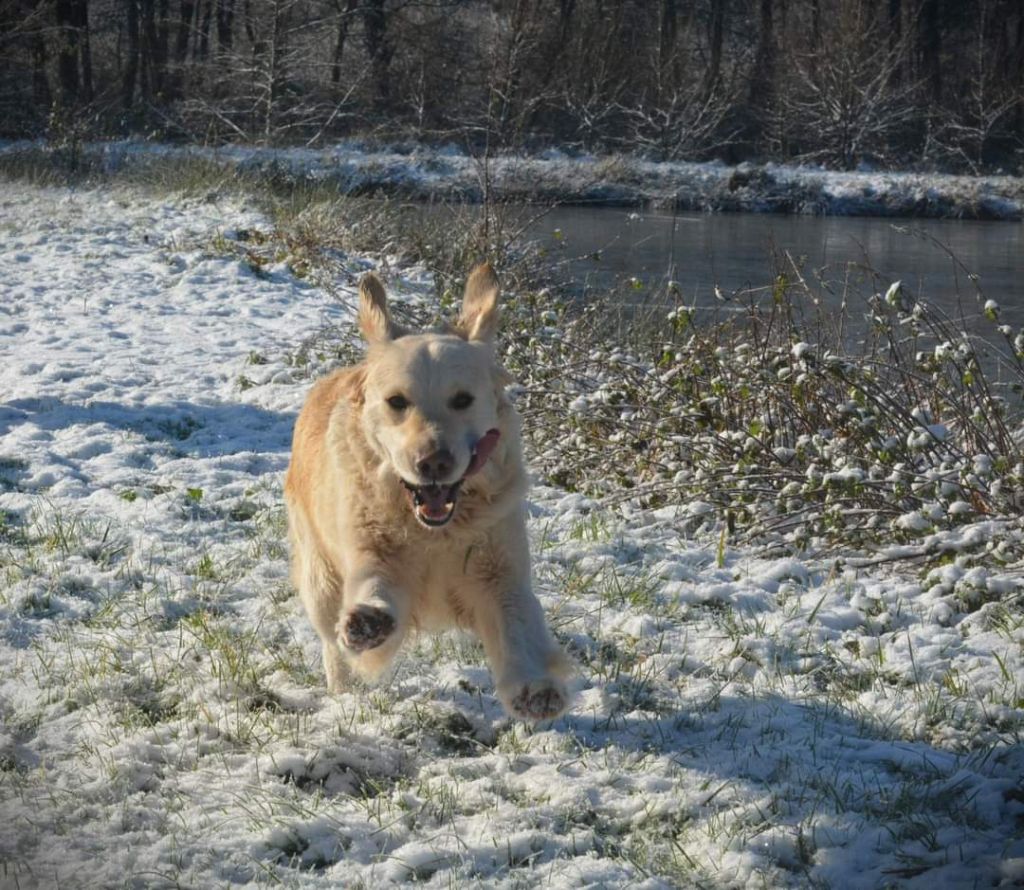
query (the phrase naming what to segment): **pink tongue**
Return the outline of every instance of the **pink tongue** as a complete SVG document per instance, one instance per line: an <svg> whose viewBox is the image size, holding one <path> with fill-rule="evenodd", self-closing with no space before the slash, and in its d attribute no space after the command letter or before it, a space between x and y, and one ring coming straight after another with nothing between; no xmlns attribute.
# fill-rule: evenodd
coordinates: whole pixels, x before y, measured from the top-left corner
<svg viewBox="0 0 1024 890"><path fill-rule="evenodd" d="M449 513L447 503L450 498L451 486L424 486L419 489L419 495L423 502L424 511L432 518L444 517Z"/></svg>
<svg viewBox="0 0 1024 890"><path fill-rule="evenodd" d="M477 444L476 449L465 475L469 476L481 470L496 446L500 437L500 431L496 429L491 429L481 437Z"/></svg>

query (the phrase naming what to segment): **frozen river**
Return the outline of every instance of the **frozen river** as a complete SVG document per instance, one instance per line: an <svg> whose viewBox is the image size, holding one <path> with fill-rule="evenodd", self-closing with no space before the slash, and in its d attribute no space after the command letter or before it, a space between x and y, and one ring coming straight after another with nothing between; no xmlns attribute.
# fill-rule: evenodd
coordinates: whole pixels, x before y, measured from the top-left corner
<svg viewBox="0 0 1024 890"><path fill-rule="evenodd" d="M807 279L828 281L837 307L846 284L857 307L856 295L870 293L900 279L911 294L941 308L953 318L962 315L974 330L989 326L981 316L981 307L988 298L997 301L1002 309L1000 321L1018 328L1024 326L1024 224L1009 222L971 222L940 220L898 220L858 217L820 217L755 214L676 214L601 207L559 207L536 219L528 231L544 248L557 277L581 292L635 279L626 289L632 299L643 301L662 291L667 281L676 281L684 302L706 307L716 305L715 288L727 302L738 290L769 285L775 268L782 268L794 277L786 255L791 256Z"/></svg>

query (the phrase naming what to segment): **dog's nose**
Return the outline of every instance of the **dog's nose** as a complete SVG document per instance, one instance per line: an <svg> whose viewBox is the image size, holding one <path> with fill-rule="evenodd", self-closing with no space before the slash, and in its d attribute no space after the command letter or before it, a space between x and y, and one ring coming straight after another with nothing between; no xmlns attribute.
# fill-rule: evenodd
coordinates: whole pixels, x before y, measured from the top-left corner
<svg viewBox="0 0 1024 890"><path fill-rule="evenodd" d="M447 448L441 448L418 460L416 464L417 471L424 477L434 480L439 480L447 478L453 470L455 461L453 454Z"/></svg>

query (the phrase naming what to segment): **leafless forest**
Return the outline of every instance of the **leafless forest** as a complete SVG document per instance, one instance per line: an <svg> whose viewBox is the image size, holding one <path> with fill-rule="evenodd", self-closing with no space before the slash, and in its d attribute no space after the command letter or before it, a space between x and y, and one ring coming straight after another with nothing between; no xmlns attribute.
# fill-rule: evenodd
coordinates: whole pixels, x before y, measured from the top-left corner
<svg viewBox="0 0 1024 890"><path fill-rule="evenodd" d="M636 153L656 159L785 160L851 168L863 163L970 171L1019 170L1024 163L1024 3L1015 0L465 0L2 0L0 19L0 137L89 138L129 136L213 144L231 141L317 146L341 137L456 144L460 147Z"/></svg>

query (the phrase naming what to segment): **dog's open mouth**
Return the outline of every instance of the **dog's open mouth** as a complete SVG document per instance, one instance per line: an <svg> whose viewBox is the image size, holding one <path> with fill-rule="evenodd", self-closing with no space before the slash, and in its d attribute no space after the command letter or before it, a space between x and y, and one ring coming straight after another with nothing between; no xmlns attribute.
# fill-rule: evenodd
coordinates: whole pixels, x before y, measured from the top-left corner
<svg viewBox="0 0 1024 890"><path fill-rule="evenodd" d="M430 528L438 528L447 524L454 516L460 488L465 479L480 471L486 463L497 444L500 434L499 429L489 429L478 441L472 453L469 465L464 476L456 482L448 484L433 483L420 485L415 485L402 479L402 484L406 489L415 517L424 525Z"/></svg>
<svg viewBox="0 0 1024 890"><path fill-rule="evenodd" d="M407 492L416 518L426 526L436 528L446 525L454 516L459 490L462 480L449 485L436 484L415 486L402 480Z"/></svg>

